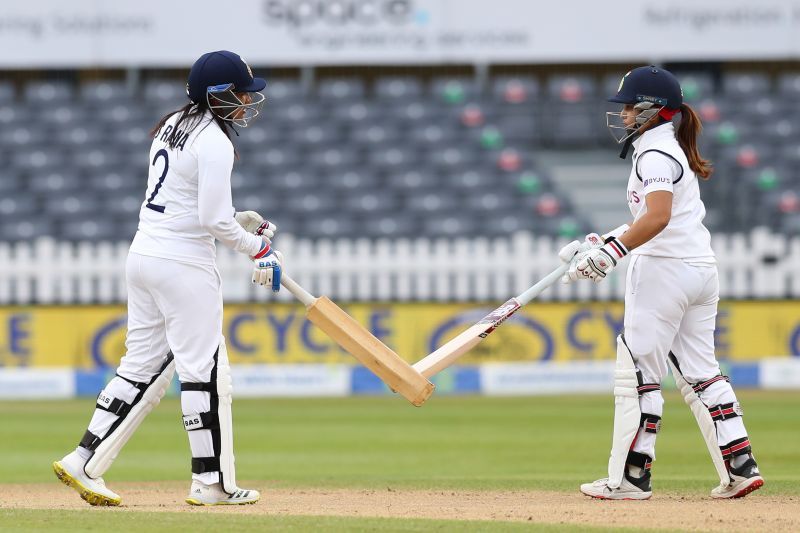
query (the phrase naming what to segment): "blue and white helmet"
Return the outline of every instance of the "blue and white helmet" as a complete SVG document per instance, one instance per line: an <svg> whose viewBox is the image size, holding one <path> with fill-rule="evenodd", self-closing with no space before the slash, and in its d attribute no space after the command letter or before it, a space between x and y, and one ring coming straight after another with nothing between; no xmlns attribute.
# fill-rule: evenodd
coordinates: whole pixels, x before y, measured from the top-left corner
<svg viewBox="0 0 800 533"><path fill-rule="evenodd" d="M195 62L190 71L187 83L187 95L195 104L205 100L212 111L222 119L245 128L249 121L258 115L265 99L261 91L266 87L266 80L254 77L251 68L238 54L224 50L205 53ZM252 93L251 103L245 103L235 94L243 92ZM244 113L239 112L243 109Z"/></svg>

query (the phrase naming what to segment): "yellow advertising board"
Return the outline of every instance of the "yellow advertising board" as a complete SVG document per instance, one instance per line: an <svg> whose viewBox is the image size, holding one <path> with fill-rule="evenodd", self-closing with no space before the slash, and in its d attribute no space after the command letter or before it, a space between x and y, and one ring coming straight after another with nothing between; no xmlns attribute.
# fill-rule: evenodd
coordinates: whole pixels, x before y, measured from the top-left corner
<svg viewBox="0 0 800 533"><path fill-rule="evenodd" d="M114 367L125 350L126 319L124 306L54 306L50 307L0 307L0 366L70 367L91 368L102 366ZM615 337L624 324L622 303L534 303L521 310L461 361L467 365L490 361L579 360L611 359L614 355ZM352 359L306 320L302 306L289 304L255 305L226 305L223 331L232 363L350 363ZM409 361L417 360L484 316L493 305L416 303L378 304L359 303L344 306L357 320ZM722 302L717 323L717 353L721 359L754 360L766 356L800 355L800 302L786 301L752 302Z"/></svg>

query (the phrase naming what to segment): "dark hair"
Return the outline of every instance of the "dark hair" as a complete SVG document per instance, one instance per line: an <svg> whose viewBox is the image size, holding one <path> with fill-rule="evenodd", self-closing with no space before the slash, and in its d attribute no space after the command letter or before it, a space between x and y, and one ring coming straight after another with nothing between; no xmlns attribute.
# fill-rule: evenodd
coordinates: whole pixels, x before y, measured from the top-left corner
<svg viewBox="0 0 800 533"><path fill-rule="evenodd" d="M699 152L697 145L697 139L702 130L702 124L700 118L688 104L681 104L680 108L681 116L681 120L677 132L677 139L688 160L690 168L701 178L705 180L709 179L713 171L712 166L709 160L703 158Z"/></svg>
<svg viewBox="0 0 800 533"><path fill-rule="evenodd" d="M180 130L179 126L184 125L184 134L193 131L196 126L200 124L201 119L209 107L207 101L201 101L196 104L191 102L177 110L164 115L149 133L151 137L155 138L168 120L175 114L180 114L167 141L170 148L174 149L180 141L180 136L174 134ZM221 118L217 114L212 112L213 120L217 123L228 139L230 139L230 134L228 130L228 124Z"/></svg>

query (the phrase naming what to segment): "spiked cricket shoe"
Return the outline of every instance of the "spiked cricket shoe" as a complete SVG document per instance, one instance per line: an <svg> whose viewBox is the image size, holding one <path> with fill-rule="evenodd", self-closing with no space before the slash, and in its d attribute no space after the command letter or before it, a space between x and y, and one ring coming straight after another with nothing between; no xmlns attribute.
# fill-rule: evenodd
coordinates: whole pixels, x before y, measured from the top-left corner
<svg viewBox="0 0 800 533"><path fill-rule="evenodd" d="M640 478L634 478L626 474L623 478L620 487L613 489L608 486L608 478L600 479L592 483L586 483L581 485L580 489L582 493L593 498L599 499L622 500L648 500L652 495L650 484L650 476L649 472Z"/></svg>
<svg viewBox="0 0 800 533"><path fill-rule="evenodd" d="M79 493L80 497L92 506L118 506L121 502L121 497L106 487L104 480L100 478L93 479L86 475L83 468L85 461L74 451L62 459L53 463L53 469L59 480Z"/></svg>
<svg viewBox="0 0 800 533"><path fill-rule="evenodd" d="M220 483L216 483L211 485L207 485L197 480L193 480L190 490L190 492L185 501L191 505L201 506L220 505L243 505L256 503L260 498L260 494L257 490L237 489L233 494L229 494L224 491Z"/></svg>
<svg viewBox="0 0 800 533"><path fill-rule="evenodd" d="M756 463L751 457L738 468L731 467L729 471L729 475L731 479L730 483L726 485L722 484L711 491L711 497L718 499L728 499L741 498L763 486L764 482Z"/></svg>

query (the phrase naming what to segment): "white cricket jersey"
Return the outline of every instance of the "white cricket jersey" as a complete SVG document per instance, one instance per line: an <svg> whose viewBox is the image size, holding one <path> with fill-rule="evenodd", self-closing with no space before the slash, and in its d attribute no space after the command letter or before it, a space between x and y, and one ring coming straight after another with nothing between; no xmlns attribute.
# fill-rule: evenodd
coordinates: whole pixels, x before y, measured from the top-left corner
<svg viewBox="0 0 800 533"><path fill-rule="evenodd" d="M674 125L670 122L646 131L634 143L633 167L629 178L627 194L628 204L635 221L642 217L647 211L645 196L654 191L671 191L673 195L671 219L665 229L649 241L633 250L631 254L687 259L710 263L716 262L710 242L710 233L702 222L706 213L704 205L700 197L698 179L690 167L687 159L675 136Z"/></svg>
<svg viewBox="0 0 800 533"><path fill-rule="evenodd" d="M215 239L235 250L252 256L259 252L262 241L260 237L246 232L234 219L230 179L234 157L233 144L207 111L194 129L187 133L186 120L177 131L173 126L180 114L172 115L155 137L149 153L149 175L145 199L140 210L138 230L129 250L138 254L201 264L214 265L216 256ZM174 149L167 142L173 136L179 139Z"/></svg>

